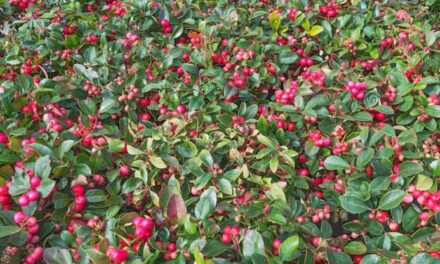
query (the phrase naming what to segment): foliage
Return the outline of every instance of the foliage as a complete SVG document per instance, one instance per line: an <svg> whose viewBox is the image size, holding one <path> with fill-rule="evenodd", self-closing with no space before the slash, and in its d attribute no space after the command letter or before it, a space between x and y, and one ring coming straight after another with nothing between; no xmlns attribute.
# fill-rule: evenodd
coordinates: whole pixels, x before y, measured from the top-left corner
<svg viewBox="0 0 440 264"><path fill-rule="evenodd" d="M209 1L188 0L168 1L133 0L99 1L11 0L1 2L0 71L0 263L198 263L363 263L438 263L440 255L439 233L440 211L438 180L440 173L440 7L437 1L392 1L340 0L332 2L300 0L293 1L271 0Z"/></svg>

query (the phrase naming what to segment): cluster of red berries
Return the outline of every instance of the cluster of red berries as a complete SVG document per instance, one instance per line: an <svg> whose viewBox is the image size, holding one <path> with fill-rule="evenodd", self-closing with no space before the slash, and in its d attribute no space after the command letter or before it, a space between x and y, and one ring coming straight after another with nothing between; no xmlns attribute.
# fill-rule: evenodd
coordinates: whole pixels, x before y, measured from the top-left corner
<svg viewBox="0 0 440 264"><path fill-rule="evenodd" d="M301 73L301 74L304 79L308 81L314 85L319 87L324 88L324 83L326 79L326 76L322 69L317 69L313 71L306 69Z"/></svg>
<svg viewBox="0 0 440 264"><path fill-rule="evenodd" d="M334 130L335 131L331 132L331 135L339 139L342 139L344 136L346 132L343 126L339 125L337 125Z"/></svg>
<svg viewBox="0 0 440 264"><path fill-rule="evenodd" d="M118 101L121 102L128 101L126 100L131 101L135 100L137 96L140 92L140 89L135 86L133 84L128 87L128 91L123 93L122 95L118 97Z"/></svg>
<svg viewBox="0 0 440 264"><path fill-rule="evenodd" d="M339 11L339 7L336 3L335 1L330 1L332 2L329 2L325 5L321 5L319 6L319 10L320 14L321 14L328 17L334 17L338 15Z"/></svg>
<svg viewBox="0 0 440 264"><path fill-rule="evenodd" d="M186 109L185 105L182 104L178 106L177 107L172 113L173 116L178 116L179 114L183 115L181 114L185 114L187 109Z"/></svg>
<svg viewBox="0 0 440 264"><path fill-rule="evenodd" d="M350 144L347 142L336 142L332 149L333 156L334 155L340 155L346 153L350 148Z"/></svg>
<svg viewBox="0 0 440 264"><path fill-rule="evenodd" d="M28 205L32 202L37 201L40 197L39 192L35 189L38 188L40 186L41 180L39 177L35 176L34 176L30 178L30 184L31 190L30 190L26 193L19 196L17 203L21 206L24 207Z"/></svg>
<svg viewBox="0 0 440 264"><path fill-rule="evenodd" d="M86 35L85 41L90 44L97 44L98 42L98 38L94 35L88 35L87 37Z"/></svg>
<svg viewBox="0 0 440 264"><path fill-rule="evenodd" d="M235 60L237 61L246 60L255 56L256 55L254 51L246 51L245 49L241 48L237 50L235 54ZM245 72L244 74L246 75Z"/></svg>
<svg viewBox="0 0 440 264"><path fill-rule="evenodd" d="M404 202L408 203L412 202L410 196L417 201L420 205L425 207L427 209L432 211L436 213L440 211L440 190L439 190L434 193L429 192L431 191L425 191L417 190L415 186L416 185L411 184L408 188L409 193L406 198Z"/></svg>
<svg viewBox="0 0 440 264"><path fill-rule="evenodd" d="M103 221L99 220L99 217L97 216L93 216L92 218L87 220L86 223L87 226L93 229L99 230L103 230L105 227L105 223Z"/></svg>
<svg viewBox="0 0 440 264"><path fill-rule="evenodd" d="M8 0L8 3L12 6L14 6L18 8L23 9L23 10L28 8L34 4L34 1L30 0Z"/></svg>
<svg viewBox="0 0 440 264"><path fill-rule="evenodd" d="M307 215L310 215L312 218L312 222L317 223L322 220L331 218L331 209L329 205L327 204L326 204L322 207L324 208L314 208L310 207L306 208Z"/></svg>
<svg viewBox="0 0 440 264"><path fill-rule="evenodd" d="M78 26L76 25L72 25L74 26L67 24L63 27L63 34L66 35L71 35L75 33L75 32L78 28Z"/></svg>
<svg viewBox="0 0 440 264"><path fill-rule="evenodd" d="M21 143L21 144L23 148L25 153L28 155L34 152L34 149L33 149L29 147L27 147L27 146L36 142L36 141L35 137L31 137L27 139L23 139Z"/></svg>
<svg viewBox="0 0 440 264"><path fill-rule="evenodd" d="M1 74L0 77L5 80L14 81L17 76L17 72L13 69L8 69L8 67L6 67L6 71Z"/></svg>
<svg viewBox="0 0 440 264"><path fill-rule="evenodd" d="M440 146L436 141L436 140L432 138L429 138L425 140L422 145L423 151L425 153L425 157L427 158L431 158L440 159Z"/></svg>
<svg viewBox="0 0 440 264"><path fill-rule="evenodd" d="M376 211L371 211L368 215L368 216L370 220L374 220L374 219L381 223L385 223L389 218L389 214L385 211L378 210Z"/></svg>
<svg viewBox="0 0 440 264"><path fill-rule="evenodd" d="M88 95L92 97L97 95L101 94L101 89L97 86L92 84L91 82L86 80L85 83L84 89L88 94Z"/></svg>
<svg viewBox="0 0 440 264"><path fill-rule="evenodd" d="M214 62L220 65L223 65L228 62L226 58L229 54L228 51L224 50L223 50L219 53L213 53L211 57ZM227 71L230 69L226 70Z"/></svg>
<svg viewBox="0 0 440 264"><path fill-rule="evenodd" d="M160 22L161 28L162 26L162 31L164 34L168 34L172 33L172 28L170 22L169 24L169 20L164 18Z"/></svg>
<svg viewBox="0 0 440 264"><path fill-rule="evenodd" d="M139 40L139 36L136 34L131 32L127 32L125 38L123 39L121 39L121 45L125 47L130 48L134 46Z"/></svg>
<svg viewBox="0 0 440 264"><path fill-rule="evenodd" d="M120 17L124 16L127 12L125 8L123 7L123 3L119 1L111 1L111 3L105 6L106 10L110 11L114 14L113 15Z"/></svg>
<svg viewBox="0 0 440 264"><path fill-rule="evenodd" d="M386 119L387 115L386 114L375 110L371 110L370 113L372 115L373 119L377 121L382 122Z"/></svg>
<svg viewBox="0 0 440 264"><path fill-rule="evenodd" d="M32 75L33 73L38 71L38 65L33 65L33 64L32 60L29 59L28 58L22 66L22 73L28 75Z"/></svg>
<svg viewBox="0 0 440 264"><path fill-rule="evenodd" d="M165 248L166 252L163 253L163 259L165 260L176 259L177 257L177 251L176 253L177 248L175 243L173 242L168 242L167 244L166 242ZM157 243L160 245L161 245L161 243Z"/></svg>
<svg viewBox="0 0 440 264"><path fill-rule="evenodd" d="M1 205L3 210L10 210L11 208L11 197L9 193L9 189L10 181L8 180L1 186L0 187L0 205Z"/></svg>
<svg viewBox="0 0 440 264"><path fill-rule="evenodd" d="M29 234L28 237L28 241L37 243L39 239L38 234L40 227L38 223L37 218L33 216L29 216L24 213L20 211L18 211L14 213L13 218L15 223L20 226L21 229L27 230ZM34 239L34 235L35 237L37 239Z"/></svg>
<svg viewBox="0 0 440 264"><path fill-rule="evenodd" d="M60 51L62 50L58 50L54 53L63 60L68 60L72 57L71 56L72 53L77 54L79 53L78 49L70 50L72 49L63 49L65 50Z"/></svg>
<svg viewBox="0 0 440 264"><path fill-rule="evenodd" d="M337 178L333 187L334 191L341 193L345 190L345 184L343 179L339 178L338 179Z"/></svg>
<svg viewBox="0 0 440 264"><path fill-rule="evenodd" d="M296 62L297 66L302 67L310 67L314 65L314 63L312 59L307 57L302 57L301 59Z"/></svg>
<svg viewBox="0 0 440 264"><path fill-rule="evenodd" d="M83 185L78 184L71 187L71 190L75 198L74 203L74 209L76 212L80 212L84 209L86 204L85 189Z"/></svg>
<svg viewBox="0 0 440 264"><path fill-rule="evenodd" d="M296 17L298 10L295 8L291 9L290 8L287 12L287 16L291 21L292 19L292 21L296 19Z"/></svg>
<svg viewBox="0 0 440 264"><path fill-rule="evenodd" d="M361 100L364 98L365 94L365 92L364 92L367 87L366 83L362 82L357 82L349 81L346 85L346 90L350 92L352 96L353 97L359 100Z"/></svg>
<svg viewBox="0 0 440 264"><path fill-rule="evenodd" d="M245 123L246 119L245 117L237 116L239 115L234 115L232 118L232 122L234 126L234 128L236 128L240 126L241 124Z"/></svg>
<svg viewBox="0 0 440 264"><path fill-rule="evenodd" d="M388 85L385 94L384 92L384 97L390 102L394 102L396 98L397 94L397 89L393 86L392 85Z"/></svg>
<svg viewBox="0 0 440 264"><path fill-rule="evenodd" d="M297 93L298 87L298 81L295 81L291 80L288 88L281 89L277 89L275 92L275 101L276 103L287 104L293 104Z"/></svg>
<svg viewBox="0 0 440 264"><path fill-rule="evenodd" d="M421 122L425 122L429 120L430 119L430 115L426 113L421 113L421 114L417 116L417 120L419 120Z"/></svg>
<svg viewBox="0 0 440 264"><path fill-rule="evenodd" d="M151 66L150 68L148 68L145 70L146 78L148 81L153 81L157 78L155 77L157 76L153 75Z"/></svg>
<svg viewBox="0 0 440 264"><path fill-rule="evenodd" d="M380 46L383 50L384 49L388 47L393 45L394 43L394 39L391 37L387 37L389 38L386 38L380 41Z"/></svg>
<svg viewBox="0 0 440 264"><path fill-rule="evenodd" d="M432 93L428 98L428 103L432 105L440 105L440 99L438 95L434 93Z"/></svg>
<svg viewBox="0 0 440 264"><path fill-rule="evenodd" d="M238 89L240 89L244 88L246 84L246 80L247 76L243 73L245 72L240 73L239 71L235 71L229 78L230 79L228 82L229 85Z"/></svg>
<svg viewBox="0 0 440 264"><path fill-rule="evenodd" d="M247 204L251 203L253 199L250 192L245 192L242 196L238 197L236 197L233 199L233 203L236 204Z"/></svg>
<svg viewBox="0 0 440 264"><path fill-rule="evenodd" d="M375 59L370 59L368 60L362 61L361 63L361 67L366 71L372 71L379 63L379 61Z"/></svg>
<svg viewBox="0 0 440 264"><path fill-rule="evenodd" d="M240 234L240 227L236 225L234 226L225 226L225 227L221 236L221 241L226 244L230 244L233 240L233 238L235 238L237 239Z"/></svg>
<svg viewBox="0 0 440 264"><path fill-rule="evenodd" d="M331 145L331 141L330 138L326 138L322 136L321 132L319 130L315 130L310 132L309 131L308 137L307 135L308 139L313 141L315 146L318 147L327 147Z"/></svg>
<svg viewBox="0 0 440 264"><path fill-rule="evenodd" d="M154 222L151 218L147 217L144 217L138 216L133 219L133 224L135 227L135 231L134 233L135 237L140 239L144 241L148 240L152 235L153 234Z"/></svg>
<svg viewBox="0 0 440 264"><path fill-rule="evenodd" d="M106 254L110 259L112 262L116 264L121 263L127 260L128 258L128 253L126 250L122 249L118 249L110 246L107 250Z"/></svg>
<svg viewBox="0 0 440 264"><path fill-rule="evenodd" d="M35 264L40 262L40 260L42 260L44 252L44 248L42 247L37 247L29 254L28 254L22 263L23 264Z"/></svg>
<svg viewBox="0 0 440 264"><path fill-rule="evenodd" d="M196 36L190 36L190 41L193 47L198 47L202 44L202 40L201 36L197 34Z"/></svg>

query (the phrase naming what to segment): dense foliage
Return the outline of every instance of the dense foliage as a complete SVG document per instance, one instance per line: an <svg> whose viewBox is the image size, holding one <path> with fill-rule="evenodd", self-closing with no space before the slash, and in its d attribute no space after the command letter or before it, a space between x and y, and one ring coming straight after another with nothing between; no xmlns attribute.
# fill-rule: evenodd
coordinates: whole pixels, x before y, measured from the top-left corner
<svg viewBox="0 0 440 264"><path fill-rule="evenodd" d="M440 6L439 1L366 1L250 0L228 1L72 0L3 0L0 6L1 31L0 46L0 263L51 264L90 263L207 263L328 263L355 264L440 263L440 191L438 187L440 172Z"/></svg>

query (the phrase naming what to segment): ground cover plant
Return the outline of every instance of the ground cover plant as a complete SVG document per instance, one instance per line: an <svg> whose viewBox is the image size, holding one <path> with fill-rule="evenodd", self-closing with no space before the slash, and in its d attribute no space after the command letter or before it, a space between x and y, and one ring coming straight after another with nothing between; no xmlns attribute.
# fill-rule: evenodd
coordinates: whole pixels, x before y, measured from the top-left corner
<svg viewBox="0 0 440 264"><path fill-rule="evenodd" d="M440 263L440 191L438 187L440 172L440 7L439 1L369 1L245 0L233 1L67 0L2 0L0 6L0 263L50 264L91 263L192 263L201 264L252 263L411 264Z"/></svg>

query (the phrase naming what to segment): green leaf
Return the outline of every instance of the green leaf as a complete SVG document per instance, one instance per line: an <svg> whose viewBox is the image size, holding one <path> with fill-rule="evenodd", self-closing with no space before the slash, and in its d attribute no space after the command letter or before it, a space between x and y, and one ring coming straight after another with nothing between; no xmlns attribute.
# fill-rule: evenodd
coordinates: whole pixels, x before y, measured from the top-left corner
<svg viewBox="0 0 440 264"><path fill-rule="evenodd" d="M391 115L394 114L394 110L389 106L385 105L380 105L376 107L375 106L375 110L379 112L383 113L387 115Z"/></svg>
<svg viewBox="0 0 440 264"><path fill-rule="evenodd" d="M260 133L257 137L258 141L265 145L269 147L274 148L274 146L271 140L267 137L261 134Z"/></svg>
<svg viewBox="0 0 440 264"><path fill-rule="evenodd" d="M338 156L333 156L330 156L325 159L324 164L325 168L329 170L345 170L350 168L350 166L345 160Z"/></svg>
<svg viewBox="0 0 440 264"><path fill-rule="evenodd" d="M141 186L143 185L143 181L141 179L135 178L131 178L127 180L126 180L122 187L122 193L125 194L132 192L137 189Z"/></svg>
<svg viewBox="0 0 440 264"><path fill-rule="evenodd" d="M231 183L227 179L221 178L219 180L218 178L218 183L220 191L228 195L232 195L233 193L233 188Z"/></svg>
<svg viewBox="0 0 440 264"><path fill-rule="evenodd" d="M344 195L339 197L340 203L341 201L341 206L347 211L354 214L358 214L363 213L370 210L370 207L363 201L357 197L348 195Z"/></svg>
<svg viewBox="0 0 440 264"><path fill-rule="evenodd" d="M424 175L420 174L417 175L416 186L417 190L425 191L428 190L432 187L433 183L433 179L430 178Z"/></svg>
<svg viewBox="0 0 440 264"><path fill-rule="evenodd" d="M100 113L103 114L108 112L114 108L115 108L119 105L118 104L116 100L111 98L105 98L102 103L99 110Z"/></svg>
<svg viewBox="0 0 440 264"><path fill-rule="evenodd" d="M191 158L196 156L198 151L196 145L189 140L185 140L182 144L180 144L176 147L176 151L183 157L187 158Z"/></svg>
<svg viewBox="0 0 440 264"><path fill-rule="evenodd" d="M426 113L433 117L438 118L440 118L440 105L429 105L426 109Z"/></svg>
<svg viewBox="0 0 440 264"><path fill-rule="evenodd" d="M273 11L269 16L269 24L273 30L277 31L279 28L281 24L281 20L277 12L275 11Z"/></svg>
<svg viewBox="0 0 440 264"><path fill-rule="evenodd" d="M372 121L372 115L370 113L366 112L358 112L353 115L353 118L358 121Z"/></svg>
<svg viewBox="0 0 440 264"><path fill-rule="evenodd" d="M260 254L264 254L264 242L259 232L258 232L254 230L251 230L247 232L243 241L243 256L246 257L252 257L253 255Z"/></svg>
<svg viewBox="0 0 440 264"><path fill-rule="evenodd" d="M299 244L299 237L298 235L295 235L291 236L284 241L282 243L279 249L279 253L282 261L291 261L294 257L296 252L297 252Z"/></svg>
<svg viewBox="0 0 440 264"><path fill-rule="evenodd" d="M167 165L165 163L160 157L156 156L151 156L150 155L149 160L156 168L163 169L167 167Z"/></svg>
<svg viewBox="0 0 440 264"><path fill-rule="evenodd" d="M374 155L374 150L371 148L369 148L365 150L357 157L356 164L358 168L362 168L364 167L373 159Z"/></svg>
<svg viewBox="0 0 440 264"><path fill-rule="evenodd" d="M270 169L274 174L277 171L278 167L279 159L278 161L278 156L274 155L270 160L269 163Z"/></svg>
<svg viewBox="0 0 440 264"><path fill-rule="evenodd" d="M402 190L392 190L390 191L389 191L380 199L378 208L384 210L390 210L398 206L402 201L406 195L406 192Z"/></svg>
<svg viewBox="0 0 440 264"><path fill-rule="evenodd" d="M205 219L213 213L216 205L217 203L217 198L215 190L211 188L209 188L203 192L198 203L196 204L195 209L195 215L197 219Z"/></svg>
<svg viewBox="0 0 440 264"><path fill-rule="evenodd" d="M16 86L19 90L24 92L28 91L31 87L32 81L31 83L31 78L27 75L20 74L16 79L15 82Z"/></svg>
<svg viewBox="0 0 440 264"><path fill-rule="evenodd" d="M51 247L53 248L45 248L44 252L44 256L43 256L45 263L58 264L71 264L73 263L70 252L66 249L64 249L56 247Z"/></svg>
<svg viewBox="0 0 440 264"><path fill-rule="evenodd" d="M103 253L96 249L92 248L86 250L88 256L91 261L96 264L106 264L111 263L110 259Z"/></svg>
<svg viewBox="0 0 440 264"><path fill-rule="evenodd" d="M429 46L430 46L435 43L436 39L436 33L434 31L430 31L426 33L425 37L426 45Z"/></svg>
<svg viewBox="0 0 440 264"><path fill-rule="evenodd" d="M286 197L284 192L283 191L283 190L279 185L278 183L272 183L271 188L270 194L271 194L272 199L275 200L279 199L285 201L286 201Z"/></svg>
<svg viewBox="0 0 440 264"><path fill-rule="evenodd" d="M38 158L35 164L35 169L36 175L42 177L42 178L46 178L49 177L51 170L50 161L51 163L49 156L46 156Z"/></svg>
<svg viewBox="0 0 440 264"><path fill-rule="evenodd" d="M258 11L253 12L251 16L250 15L249 20L251 20L255 18L263 16L267 14L267 11L262 10L258 10Z"/></svg>
<svg viewBox="0 0 440 264"><path fill-rule="evenodd" d="M74 71L78 74L81 75L88 80L92 82L93 82L93 79L97 79L99 77L95 70L90 69L86 69L83 65L79 64L75 64L73 67Z"/></svg>
<svg viewBox="0 0 440 264"><path fill-rule="evenodd" d="M370 254L363 257L361 263L359 264L385 264L389 262L387 262L382 260L380 256L374 254Z"/></svg>
<svg viewBox="0 0 440 264"><path fill-rule="evenodd" d="M180 222L186 217L187 213L187 208L183 199L181 195L179 194L173 194L169 199L169 200L167 204L167 217L174 223L176 223Z"/></svg>
<svg viewBox="0 0 440 264"><path fill-rule="evenodd" d="M318 25L313 25L309 32L310 37L311 36L315 36L322 32L324 30L323 27L322 27Z"/></svg>
<svg viewBox="0 0 440 264"><path fill-rule="evenodd" d="M417 162L406 161L400 164L400 168L399 175L402 177L406 177L417 174L418 174L424 171L423 170L422 166L417 163Z"/></svg>
<svg viewBox="0 0 440 264"><path fill-rule="evenodd" d="M55 186L56 182L54 180L47 178L45 178L41 180L40 184L37 188L37 191L40 192L42 198L45 198L50 195L52 191Z"/></svg>
<svg viewBox="0 0 440 264"><path fill-rule="evenodd" d="M91 189L86 192L85 195L87 202L92 203L97 203L105 201L107 199L107 195L106 194L103 190L97 189Z"/></svg>
<svg viewBox="0 0 440 264"><path fill-rule="evenodd" d="M211 168L213 168L214 164L213 158L212 157L208 150L204 149L200 151L199 156L199 157L203 163L207 166Z"/></svg>
<svg viewBox="0 0 440 264"><path fill-rule="evenodd" d="M0 238L3 238L19 232L22 230L17 226L0 226Z"/></svg>
<svg viewBox="0 0 440 264"><path fill-rule="evenodd" d="M37 151L40 155L48 155L51 159L55 159L55 156L53 151L48 147L42 144L36 143L34 143L27 146Z"/></svg>
<svg viewBox="0 0 440 264"><path fill-rule="evenodd" d="M73 140L67 140L63 141L63 142L60 147L60 158L63 158L64 154L70 151L70 149L77 143Z"/></svg>
<svg viewBox="0 0 440 264"><path fill-rule="evenodd" d="M432 174L435 178L436 177L440 176L440 160L435 160L431 162L430 165L429 165L432 172Z"/></svg>
<svg viewBox="0 0 440 264"><path fill-rule="evenodd" d="M329 259L328 263L335 264L351 264L353 263L352 260L346 253L342 252L327 251L328 261Z"/></svg>
<svg viewBox="0 0 440 264"><path fill-rule="evenodd" d="M352 241L345 245L344 248L344 252L351 255L362 255L366 253L367 252L367 248L362 242L358 241Z"/></svg>
<svg viewBox="0 0 440 264"><path fill-rule="evenodd" d="M414 130L410 129L407 130L403 131L399 134L398 139L400 145L409 144L417 145L417 136Z"/></svg>
<svg viewBox="0 0 440 264"><path fill-rule="evenodd" d="M118 139L110 139L108 142L109 151L113 153L120 153L123 149L125 144L122 140Z"/></svg>
<svg viewBox="0 0 440 264"><path fill-rule="evenodd" d="M22 194L26 192L30 189L29 177L27 174L23 175L19 173L15 173L17 174L13 176L12 179L11 185L9 187L9 194L12 196L16 196Z"/></svg>
<svg viewBox="0 0 440 264"><path fill-rule="evenodd" d="M280 63L283 64L292 64L296 62L299 58L299 56L295 54L291 54L285 55L287 54L281 54L280 57Z"/></svg>

